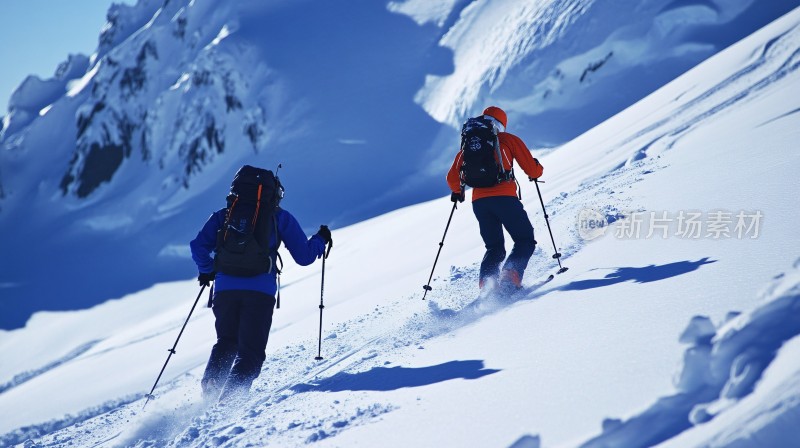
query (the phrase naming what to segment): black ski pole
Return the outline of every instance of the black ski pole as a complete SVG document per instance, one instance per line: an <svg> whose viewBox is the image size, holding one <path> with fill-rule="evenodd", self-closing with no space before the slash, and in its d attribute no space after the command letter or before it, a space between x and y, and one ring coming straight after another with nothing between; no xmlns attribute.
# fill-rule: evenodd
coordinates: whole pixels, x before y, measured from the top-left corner
<svg viewBox="0 0 800 448"><path fill-rule="evenodd" d="M454 202L447 223L441 242L439 242L439 247L427 284L422 287L425 291L422 300L425 300L427 293L433 289L430 285L435 269L437 263L444 243L445 238L449 228L454 212L457 207L457 202Z"/></svg>
<svg viewBox="0 0 800 448"><path fill-rule="evenodd" d="M564 272L568 270L568 268L561 265L560 259L562 254L558 252L558 249L554 240L549 221L549 216L546 211L542 196L538 184L544 182L537 179L530 178L536 185L537 191L543 211L548 230L555 252L552 258L556 259L560 269L556 272L559 274Z"/></svg>
<svg viewBox="0 0 800 448"><path fill-rule="evenodd" d="M323 321L324 299L325 268L325 262L329 254L332 247L332 243L328 248L326 252L323 257L322 265L321 286L321 296L319 308L320 312L319 337L318 350L318 354L315 358L315 360L322 360L321 352L322 330Z"/></svg>
<svg viewBox="0 0 800 448"><path fill-rule="evenodd" d="M143 406L143 410L151 399L155 399L153 393L172 355L176 353L175 349L182 334L203 292L206 286L207 285L203 285L181 329L172 348L168 350L169 354L149 394L145 394L146 400Z"/></svg>

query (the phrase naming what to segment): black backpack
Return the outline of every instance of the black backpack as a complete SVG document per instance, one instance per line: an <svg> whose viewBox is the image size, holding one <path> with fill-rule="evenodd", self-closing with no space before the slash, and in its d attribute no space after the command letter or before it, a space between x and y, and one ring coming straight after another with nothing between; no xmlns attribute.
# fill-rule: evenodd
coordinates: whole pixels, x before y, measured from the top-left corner
<svg viewBox="0 0 800 448"><path fill-rule="evenodd" d="M506 171L502 163L502 157L499 142L496 131L491 119L484 116L467 119L462 128L461 137L462 163L460 169L462 183L474 188L492 187L500 182L513 179L512 171Z"/></svg>
<svg viewBox="0 0 800 448"><path fill-rule="evenodd" d="M235 276L248 277L270 272L275 266L275 255L270 253L270 237L276 226L274 215L283 194L283 188L279 180L271 171L245 165L238 170L231 185L231 189L227 199L227 212L224 224L218 231L214 267L217 272Z"/></svg>

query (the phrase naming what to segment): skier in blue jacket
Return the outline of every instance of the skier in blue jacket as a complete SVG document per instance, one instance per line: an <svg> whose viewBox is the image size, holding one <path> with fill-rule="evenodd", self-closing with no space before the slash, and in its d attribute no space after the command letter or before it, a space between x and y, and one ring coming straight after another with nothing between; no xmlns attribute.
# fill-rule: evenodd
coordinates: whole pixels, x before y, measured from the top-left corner
<svg viewBox="0 0 800 448"><path fill-rule="evenodd" d="M216 249L217 231L224 226L227 209L223 208L213 213L190 245L193 259L199 270L198 282L207 286L214 280L213 307L217 340L213 347L201 383L204 399L213 400L217 398L221 401L246 393L259 374L266 356L265 352L272 320L273 309L276 303L277 283L275 270L251 277L239 277L214 272L214 261L211 254ZM307 266L323 255L327 244L332 244L331 233L327 226L321 226L316 234L308 238L293 215L278 206L274 215L277 233L272 232L270 239L270 253L276 253L282 242L298 265Z"/></svg>

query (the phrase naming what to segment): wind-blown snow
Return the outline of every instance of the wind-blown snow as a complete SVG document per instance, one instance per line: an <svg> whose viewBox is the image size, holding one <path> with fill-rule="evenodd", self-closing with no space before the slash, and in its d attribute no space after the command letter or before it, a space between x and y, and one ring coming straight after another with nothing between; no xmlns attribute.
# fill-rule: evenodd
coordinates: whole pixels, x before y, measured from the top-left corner
<svg viewBox="0 0 800 448"><path fill-rule="evenodd" d="M405 14L413 18L417 24L422 25L432 22L441 27L452 12L459 0L407 0L403 1L393 1L388 4L387 8L391 11L396 13Z"/></svg>
<svg viewBox="0 0 800 448"><path fill-rule="evenodd" d="M3 445L30 441L34 444L200 446L295 446L313 442L321 446L576 446L618 442L628 447L652 444L738 446L750 443L791 444L798 413L797 362L798 245L795 233L797 210L788 199L800 160L794 147L800 136L800 58L800 10L796 10L698 66L588 133L541 157L546 181L541 187L554 235L569 270L544 286L535 285L555 268L535 186L523 182L523 200L540 242L523 283L530 288L512 299L477 302L477 264L484 251L468 203L456 210L426 303L420 299L451 205L448 197L410 206L333 232L336 244L327 264L321 362L316 362L320 263L306 269L290 264L285 269L281 309L276 311L266 363L250 397L239 404L203 409L197 384L213 340L213 315L205 308L196 310L156 392L158 398L141 412L141 394L148 391L198 291L194 280L164 284L82 311L35 314L25 328L0 333L0 355L15 362L0 364L0 432ZM675 215L699 210L705 219L719 211L763 215L758 235L715 237L708 227L698 239L676 236L676 221L666 227L667 237L616 238L618 230L634 222L636 212ZM577 219L586 208L601 216L605 236L583 241Z"/></svg>
<svg viewBox="0 0 800 448"><path fill-rule="evenodd" d="M458 22L442 37L441 45L454 49L454 73L443 77L428 76L425 86L415 98L436 120L456 126L472 109L482 89L487 87L491 90L504 82L507 72L520 59L536 50L554 44L572 23L588 10L593 2L585 0L573 0L564 2L522 2L506 1L496 2L482 1L474 2L464 9Z"/></svg>

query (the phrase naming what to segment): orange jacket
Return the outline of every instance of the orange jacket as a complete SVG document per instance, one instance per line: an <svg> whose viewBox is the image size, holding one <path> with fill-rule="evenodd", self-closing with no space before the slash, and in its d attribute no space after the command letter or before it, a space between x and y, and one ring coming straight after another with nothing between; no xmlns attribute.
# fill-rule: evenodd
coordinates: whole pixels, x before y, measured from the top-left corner
<svg viewBox="0 0 800 448"><path fill-rule="evenodd" d="M515 160L529 178L539 178L543 173L543 166L531 155L529 150L521 139L515 135L501 131L498 135L504 168L510 170ZM515 180L508 180L488 188L473 188L473 200L493 196L517 196L517 188ZM461 191L460 169L463 155L463 151L459 151L447 175L447 183L451 190L456 193Z"/></svg>

